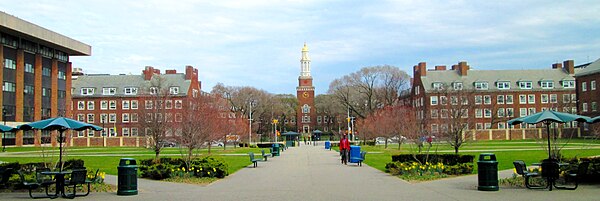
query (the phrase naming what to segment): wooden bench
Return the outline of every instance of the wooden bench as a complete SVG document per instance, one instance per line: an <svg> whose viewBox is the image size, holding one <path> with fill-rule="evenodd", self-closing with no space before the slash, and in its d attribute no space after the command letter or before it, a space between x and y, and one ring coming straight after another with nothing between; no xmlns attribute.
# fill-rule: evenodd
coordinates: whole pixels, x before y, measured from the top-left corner
<svg viewBox="0 0 600 201"><path fill-rule="evenodd" d="M255 159L254 154L253 152L249 152L250 161L253 163L255 169L257 166L257 162L261 160L259 159Z"/></svg>
<svg viewBox="0 0 600 201"><path fill-rule="evenodd" d="M362 151L361 153L360 151L360 157L350 157L350 161L356 160L357 162L358 160L358 165L361 166L362 166L362 161L366 160L365 159L366 153L366 151Z"/></svg>
<svg viewBox="0 0 600 201"><path fill-rule="evenodd" d="M264 157L264 161L267 161L267 159L270 154L266 154L264 150L265 149L261 149L262 157Z"/></svg>

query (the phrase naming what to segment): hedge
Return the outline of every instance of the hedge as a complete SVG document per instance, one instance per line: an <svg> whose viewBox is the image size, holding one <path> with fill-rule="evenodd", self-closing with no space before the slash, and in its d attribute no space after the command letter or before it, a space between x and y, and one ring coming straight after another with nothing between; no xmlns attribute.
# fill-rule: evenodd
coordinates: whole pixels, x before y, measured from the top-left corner
<svg viewBox="0 0 600 201"><path fill-rule="evenodd" d="M392 155L392 162L416 162L423 163L427 162L432 163L442 163L451 166L464 163L473 163L475 156L473 155L467 155L445 154L415 154L417 155L409 154L401 154L397 155Z"/></svg>

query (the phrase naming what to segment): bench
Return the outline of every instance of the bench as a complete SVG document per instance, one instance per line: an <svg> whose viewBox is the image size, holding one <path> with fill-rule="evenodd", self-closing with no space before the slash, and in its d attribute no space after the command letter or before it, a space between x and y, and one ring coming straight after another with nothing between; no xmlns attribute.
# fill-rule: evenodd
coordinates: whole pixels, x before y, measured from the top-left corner
<svg viewBox="0 0 600 201"><path fill-rule="evenodd" d="M255 169L257 166L257 162L261 160L259 159L255 159L254 154L253 152L249 152L250 161L253 163Z"/></svg>
<svg viewBox="0 0 600 201"><path fill-rule="evenodd" d="M366 153L366 151L362 151L361 153L360 151L360 157L350 157L350 161L356 160L357 162L358 160L358 165L361 166L362 166L362 161L366 160L365 159Z"/></svg>
<svg viewBox="0 0 600 201"><path fill-rule="evenodd" d="M264 150L265 149L261 149L262 157L264 157L264 161L267 161L267 159L270 154L266 154Z"/></svg>
<svg viewBox="0 0 600 201"><path fill-rule="evenodd" d="M8 188L8 182L12 174L12 168L8 168L0 167L0 187L4 188Z"/></svg>
<svg viewBox="0 0 600 201"><path fill-rule="evenodd" d="M533 189L539 189L548 188L545 186L535 186L530 184L530 178L542 176L539 173L535 172L528 172L527 166L526 165L524 161L520 160L517 160L513 162L513 164L517 173L518 174L524 177L524 180L526 188Z"/></svg>

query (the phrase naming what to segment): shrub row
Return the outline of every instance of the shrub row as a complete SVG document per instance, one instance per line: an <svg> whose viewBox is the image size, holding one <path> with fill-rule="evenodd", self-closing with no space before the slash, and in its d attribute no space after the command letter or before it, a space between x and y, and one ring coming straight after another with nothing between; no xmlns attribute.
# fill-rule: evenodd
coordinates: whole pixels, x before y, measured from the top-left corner
<svg viewBox="0 0 600 201"><path fill-rule="evenodd" d="M425 162L434 163L441 163L451 166L464 163L471 163L472 165L475 156L471 155L467 155L445 154L415 154L417 155L409 154L400 154L398 155L392 155L392 162L410 162L427 163Z"/></svg>
<svg viewBox="0 0 600 201"><path fill-rule="evenodd" d="M419 175L421 176L425 174L441 174L454 175L471 174L473 171L473 163L463 163L452 165L445 165L442 163L431 163L420 164L416 162L391 162L386 164L386 172L390 173L394 175L402 175L406 174L413 175Z"/></svg>
<svg viewBox="0 0 600 201"><path fill-rule="evenodd" d="M180 158L161 158L159 162L155 163L153 159L149 159L140 161L140 171L141 177L160 180L172 177L181 176L206 177L212 177L223 178L228 175L228 165L223 159L210 156L198 158L191 161L191 166L188 168L185 161Z"/></svg>

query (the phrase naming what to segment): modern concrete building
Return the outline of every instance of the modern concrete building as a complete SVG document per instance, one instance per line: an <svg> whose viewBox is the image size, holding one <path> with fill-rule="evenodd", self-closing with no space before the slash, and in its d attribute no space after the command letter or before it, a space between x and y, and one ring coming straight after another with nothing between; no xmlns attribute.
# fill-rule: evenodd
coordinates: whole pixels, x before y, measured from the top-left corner
<svg viewBox="0 0 600 201"><path fill-rule="evenodd" d="M442 135L455 126L461 126L469 131L465 137L476 139L514 139L529 138L540 134L539 126L533 125L518 125L510 129L506 122L511 119L528 115L545 110L553 110L572 113L577 113L577 98L575 88L575 75L580 69L575 68L572 59L562 63L553 64L552 68L544 69L514 70L474 70L465 62L460 62L449 70L444 66L435 66L435 69L427 70L426 63L422 62L414 66L414 78L411 95L412 105L416 108L417 118L422 123L423 135ZM564 124L566 128L577 127L572 124ZM580 135L579 130L569 133Z"/></svg>
<svg viewBox="0 0 600 201"><path fill-rule="evenodd" d="M600 116L600 112L598 108L598 103L600 103L600 89L597 88L597 81L600 81L600 58L594 62L578 66L583 69L575 74L576 79L577 83L577 96L579 100L577 105L579 114L587 116L592 117ZM589 134L596 134L600 133L600 124L592 124L588 127L587 123L584 127L584 133Z"/></svg>
<svg viewBox="0 0 600 201"><path fill-rule="evenodd" d="M51 117L64 116L70 116L71 82L71 74L72 64L69 59L72 56L91 56L91 46L0 11L0 55L2 66L0 73L0 81L3 87L3 91L0 95L3 114L0 118L8 125L13 126L28 122L36 121ZM40 145L42 143L50 142L54 144L56 139L51 132L19 131L15 133L6 133L4 143L19 146L30 144Z"/></svg>
<svg viewBox="0 0 600 201"><path fill-rule="evenodd" d="M77 120L101 126L105 130L96 132L90 130L77 132L71 142L73 146L145 146L145 139L140 140L139 136L144 136L145 126L141 123L145 119L162 119L166 122L182 121L182 111L187 98L197 97L201 95L201 85L198 79L198 70L191 66L186 66L185 73L179 73L175 70L166 70L163 75L159 69L148 66L142 72L142 74L132 75L85 74L81 73L73 81L73 117ZM157 98L153 95L165 93Z"/></svg>

